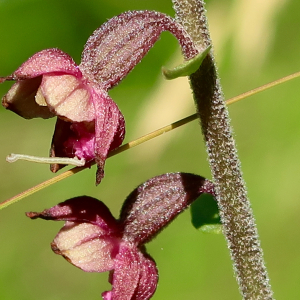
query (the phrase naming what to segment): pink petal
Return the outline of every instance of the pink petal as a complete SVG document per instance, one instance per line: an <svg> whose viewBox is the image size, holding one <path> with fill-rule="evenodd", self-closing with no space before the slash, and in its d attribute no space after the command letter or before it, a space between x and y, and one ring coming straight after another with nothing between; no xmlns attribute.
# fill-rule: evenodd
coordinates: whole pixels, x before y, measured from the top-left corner
<svg viewBox="0 0 300 300"><path fill-rule="evenodd" d="M191 39L180 25L171 18L161 13L150 11L134 11L124 13L109 20L93 33L86 43L82 56L82 61L80 65L80 69L89 79L97 82L106 90L115 85L124 78L147 53L158 39L162 31L168 30L178 39L187 58L193 58L198 52Z"/></svg>
<svg viewBox="0 0 300 300"><path fill-rule="evenodd" d="M154 261L149 256L144 254L132 245L128 244L122 243L118 254L115 259L114 271L112 273L112 290L102 294L104 300L146 300L150 299L156 290L158 279L158 272Z"/></svg>
<svg viewBox="0 0 300 300"><path fill-rule="evenodd" d="M87 272L102 272L112 270L114 266L114 257L118 251L119 239L107 235L106 231L105 231L98 226L88 223L77 223L68 221L55 238L51 245L54 252L63 256L71 263L81 269Z"/></svg>
<svg viewBox="0 0 300 300"><path fill-rule="evenodd" d="M56 110L50 111L39 88L42 80L42 75L49 74L70 74L76 77L73 78L81 78L82 76L81 72L71 57L67 54L58 49L48 49L37 53L31 57L24 63L10 76L0 78L0 84L6 80L15 80L17 81L3 98L3 106L13 111L23 117L28 119L36 117L49 118L54 116ZM60 101L63 95L56 101Z"/></svg>
<svg viewBox="0 0 300 300"><path fill-rule="evenodd" d="M86 196L82 196L74 198L65 201L49 209L47 209L40 213L32 212L26 213L27 216L33 219L40 218L48 220L61 221L83 222L92 224L97 226L108 234L114 233L116 235L119 231L119 226L117 222L107 207L104 203L94 198Z"/></svg>
<svg viewBox="0 0 300 300"><path fill-rule="evenodd" d="M44 75L41 86L41 90L50 110L55 114L66 118L73 122L91 121L95 119L94 107L93 104L88 87L79 79L72 75Z"/></svg>
<svg viewBox="0 0 300 300"><path fill-rule="evenodd" d="M157 287L158 277L158 273L155 262L148 256L147 258L144 253L143 255L140 251L139 256L140 254L140 275L138 287L133 298L135 300L147 300L151 298L155 291Z"/></svg>
<svg viewBox="0 0 300 300"><path fill-rule="evenodd" d="M94 102L94 106L96 115L95 126L95 150L96 162L98 167L96 179L96 183L99 184L104 175L104 171L103 170L106 158L107 158L108 152L119 146L122 142L124 138L125 130L125 122L123 116L114 101L106 94L98 92L98 94L94 88L92 98Z"/></svg>
<svg viewBox="0 0 300 300"><path fill-rule="evenodd" d="M140 256L137 248L133 246L127 245L122 243L118 254L115 259L115 262L112 280L112 290L108 292L104 292L102 295L104 300L129 300L133 299L134 295L139 284L140 272Z"/></svg>
<svg viewBox="0 0 300 300"><path fill-rule="evenodd" d="M77 77L82 77L81 73L79 69L73 60L70 56L59 49L54 48L50 49L43 50L35 54L31 57L18 68L11 76L13 80L15 80L31 78L46 74L47 73L64 73L71 74Z"/></svg>

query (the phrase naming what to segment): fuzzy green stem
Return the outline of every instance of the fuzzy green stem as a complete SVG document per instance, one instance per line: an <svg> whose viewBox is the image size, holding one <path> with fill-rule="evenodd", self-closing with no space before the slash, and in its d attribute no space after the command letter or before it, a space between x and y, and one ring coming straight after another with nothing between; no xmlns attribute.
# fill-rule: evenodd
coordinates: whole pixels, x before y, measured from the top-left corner
<svg viewBox="0 0 300 300"><path fill-rule="evenodd" d="M190 76L190 82L193 92L208 153L212 174L216 187L217 199L224 231L227 241L241 293L244 299L273 299L267 271L265 266L253 214L247 194L233 137L226 105L216 69L212 50L205 59L198 71ZM183 25L200 51L211 44L204 6L204 2L200 0L173 0L177 21Z"/></svg>

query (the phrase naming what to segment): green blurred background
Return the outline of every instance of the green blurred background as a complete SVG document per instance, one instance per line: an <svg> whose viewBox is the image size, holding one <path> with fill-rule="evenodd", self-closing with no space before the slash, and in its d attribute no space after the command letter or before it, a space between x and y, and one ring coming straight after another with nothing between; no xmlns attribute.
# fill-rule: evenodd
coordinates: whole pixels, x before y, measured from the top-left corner
<svg viewBox="0 0 300 300"><path fill-rule="evenodd" d="M85 194L99 198L106 203L117 217L123 200L138 184L153 176L167 172L181 171L197 173L210 178L206 155L198 123L194 122L110 159L106 163L106 176L99 187L95 187L95 168L85 171L44 190L0 212L0 299L13 300L100 299L100 293L111 288L107 281L107 274L85 273L53 254L49 245L62 223L29 220L24 216L24 211L40 211L68 198ZM300 117L299 78L235 104L229 107L245 178L256 218L268 268L276 299L300 299L300 235L299 231L300 195L300 158L299 121ZM217 60L225 94L227 98L281 77L300 70L299 52L300 48L300 2L296 0L255 0L251 1L211 0L207 4L209 22ZM158 10L173 15L171 0L142 1L66 0L0 0L0 76L9 75L23 62L36 52L46 48L57 47L70 54L78 63L85 42L91 33L107 19L124 11L134 9ZM159 286L153 299L240 299L225 241L223 236L200 233L191 226L188 210L146 247L157 263L160 275ZM174 66L182 60L176 41L169 33L165 33L149 54L122 83L111 91L111 96L117 103L125 116L127 124L126 142L195 112L193 102L186 78L167 82L161 77L160 66ZM42 156L47 156L55 120L25 120L0 107L0 202L53 176L47 166L24 162L9 164L5 161L6 155L13 152ZM0 86L0 96L4 95L11 83L5 83Z"/></svg>

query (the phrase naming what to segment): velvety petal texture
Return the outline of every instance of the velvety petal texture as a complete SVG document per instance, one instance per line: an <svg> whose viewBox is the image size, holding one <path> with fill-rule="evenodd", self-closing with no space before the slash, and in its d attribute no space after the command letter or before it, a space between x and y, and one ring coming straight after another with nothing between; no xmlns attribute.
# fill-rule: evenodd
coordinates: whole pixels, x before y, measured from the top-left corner
<svg viewBox="0 0 300 300"><path fill-rule="evenodd" d="M45 74L54 73L61 73L70 74L76 77L82 77L81 73L74 61L69 55L57 48L43 50L35 54L31 57L16 70L11 76L13 80L27 79L40 76Z"/></svg>
<svg viewBox="0 0 300 300"><path fill-rule="evenodd" d="M93 33L86 43L82 56L80 68L91 81L96 80L107 90L122 80L147 53L157 40L163 31L170 31L178 40L187 59L194 57L198 52L187 33L184 30L175 20L162 13L151 11L133 11L126 12L109 20Z"/></svg>
<svg viewBox="0 0 300 300"><path fill-rule="evenodd" d="M123 229L124 238L137 244L143 244L151 239L164 227L169 223L181 212L185 209L197 198L203 193L214 194L214 187L212 182L200 176L187 173L168 173L153 178L147 181L131 193L126 200L123 205L120 218Z"/></svg>
<svg viewBox="0 0 300 300"><path fill-rule="evenodd" d="M136 247L129 245L123 243L120 248L119 252L115 260L115 268L112 275L112 283L111 281L113 287L112 291L105 295L104 299L133 299L136 290L139 285L140 274L142 266L143 260L140 260L140 256L138 251L137 251Z"/></svg>
<svg viewBox="0 0 300 300"><path fill-rule="evenodd" d="M186 173L169 173L150 179L133 191L126 200L122 208L119 220L114 219L109 210L102 202L94 198L84 196L70 199L40 213L31 212L26 215L32 219L39 218L50 220L62 220L66 221L64 226L57 235L51 245L54 252L61 255L74 265L88 272L99 272L110 271L110 281L113 290L101 294L105 300L145 300L150 299L156 290L158 279L158 273L155 262L146 252L144 245L203 193L209 193L214 195L214 187L212 183L200 176Z"/></svg>
<svg viewBox="0 0 300 300"><path fill-rule="evenodd" d="M13 111L25 118L32 118L37 117L48 118L56 115L54 113L50 112L45 102L45 105L40 105L36 101L39 97L36 97L38 90L42 80L42 76L46 74L58 74L62 73L69 74L78 78L82 76L81 72L73 60L69 55L58 49L47 49L37 53L30 58L24 63L10 76L2 78L2 81L9 80L13 80L17 81L3 98L2 103L4 107ZM40 97L44 97L40 93Z"/></svg>
<svg viewBox="0 0 300 300"><path fill-rule="evenodd" d="M49 209L47 209L40 213L27 213L27 216L33 219L40 218L47 220L63 221L82 222L87 222L92 224L98 226L109 234L115 232L120 232L119 224L112 215L110 211L104 203L94 198L86 196L80 196L65 201Z"/></svg>

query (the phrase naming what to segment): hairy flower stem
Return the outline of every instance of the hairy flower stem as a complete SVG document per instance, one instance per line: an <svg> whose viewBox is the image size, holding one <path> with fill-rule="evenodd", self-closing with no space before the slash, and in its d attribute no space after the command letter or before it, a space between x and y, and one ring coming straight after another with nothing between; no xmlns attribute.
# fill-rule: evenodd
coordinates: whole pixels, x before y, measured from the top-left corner
<svg viewBox="0 0 300 300"><path fill-rule="evenodd" d="M212 50L204 60L199 70L190 77L190 82L200 119L202 129L206 144L212 173L215 184L218 204L223 225L223 231L227 240L241 293L244 299L273 299L267 271L265 266L255 223L244 183L230 124L228 113L215 65ZM190 35L200 51L211 44L204 6L204 2L200 0L173 0L177 21L182 24Z"/></svg>

